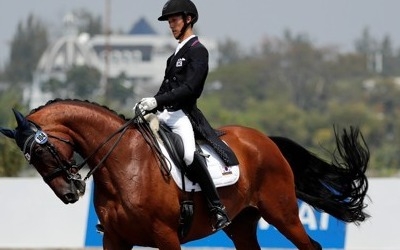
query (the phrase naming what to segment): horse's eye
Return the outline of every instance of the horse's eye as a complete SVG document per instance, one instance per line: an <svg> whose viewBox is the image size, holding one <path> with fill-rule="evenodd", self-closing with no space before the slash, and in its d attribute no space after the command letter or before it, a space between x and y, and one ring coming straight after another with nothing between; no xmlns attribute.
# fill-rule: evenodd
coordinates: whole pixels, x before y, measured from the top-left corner
<svg viewBox="0 0 400 250"><path fill-rule="evenodd" d="M43 154L44 151L42 147L37 147L35 150L35 154L38 156L44 155Z"/></svg>

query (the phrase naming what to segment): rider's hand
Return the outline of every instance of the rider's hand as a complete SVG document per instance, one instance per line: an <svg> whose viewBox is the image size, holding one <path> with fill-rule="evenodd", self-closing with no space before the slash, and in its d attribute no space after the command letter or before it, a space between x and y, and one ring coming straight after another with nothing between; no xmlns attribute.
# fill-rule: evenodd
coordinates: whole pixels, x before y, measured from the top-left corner
<svg viewBox="0 0 400 250"><path fill-rule="evenodd" d="M147 97L149 98L144 98L139 102L135 104L133 108L133 112L136 113L136 108L138 108L140 113L143 115L144 115L148 112L146 111L150 111L157 107L157 103L155 98L153 97Z"/></svg>
<svg viewBox="0 0 400 250"><path fill-rule="evenodd" d="M153 97L149 97L147 98L143 98L139 103L139 108L143 111L150 111L156 108L157 106L157 102L155 98Z"/></svg>

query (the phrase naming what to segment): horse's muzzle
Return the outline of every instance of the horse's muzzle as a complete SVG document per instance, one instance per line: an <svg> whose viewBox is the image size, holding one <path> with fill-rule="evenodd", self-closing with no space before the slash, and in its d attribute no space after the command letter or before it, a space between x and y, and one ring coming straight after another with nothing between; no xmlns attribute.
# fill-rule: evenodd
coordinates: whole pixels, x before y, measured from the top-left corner
<svg viewBox="0 0 400 250"><path fill-rule="evenodd" d="M71 204L77 202L79 199L79 195L78 195L74 193L68 193L64 195L61 198L62 201L66 204Z"/></svg>
<svg viewBox="0 0 400 250"><path fill-rule="evenodd" d="M68 192L63 195L62 194L61 200L66 204L70 204L74 203L78 201L80 197L84 195L86 187L86 183L82 180L80 180L74 179L76 180L72 180L71 185L70 192Z"/></svg>
<svg viewBox="0 0 400 250"><path fill-rule="evenodd" d="M75 179L74 181L73 179L73 183L77 191L79 196L83 196L85 194L86 186L86 182L82 180Z"/></svg>

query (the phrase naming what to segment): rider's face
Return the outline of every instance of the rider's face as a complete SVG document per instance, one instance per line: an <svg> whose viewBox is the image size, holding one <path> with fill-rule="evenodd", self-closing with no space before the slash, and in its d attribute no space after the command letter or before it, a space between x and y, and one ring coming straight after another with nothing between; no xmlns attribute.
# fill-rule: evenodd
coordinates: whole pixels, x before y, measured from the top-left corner
<svg viewBox="0 0 400 250"><path fill-rule="evenodd" d="M173 35L177 40L180 35L182 28L183 30L184 24L184 20L182 17L182 15L172 15L174 16L170 16L168 19L169 26ZM191 16L188 16L187 18L187 22L190 22L191 20Z"/></svg>
<svg viewBox="0 0 400 250"><path fill-rule="evenodd" d="M178 38L182 29L184 25L184 23L183 19L181 15L173 15L175 16L170 16L168 19L169 26L174 37L177 38Z"/></svg>

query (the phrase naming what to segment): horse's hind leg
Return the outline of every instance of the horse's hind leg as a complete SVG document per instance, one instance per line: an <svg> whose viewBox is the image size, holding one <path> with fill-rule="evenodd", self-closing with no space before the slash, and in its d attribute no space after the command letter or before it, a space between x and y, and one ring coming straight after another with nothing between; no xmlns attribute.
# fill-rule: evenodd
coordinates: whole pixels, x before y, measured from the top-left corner
<svg viewBox="0 0 400 250"><path fill-rule="evenodd" d="M132 249L133 246L132 245L125 242L121 239L117 238L114 234L114 237L112 237L110 233L105 232L103 236L103 250L128 250Z"/></svg>
<svg viewBox="0 0 400 250"><path fill-rule="evenodd" d="M260 214L256 208L248 207L235 217L231 224L226 228L224 230L227 235L233 242L237 250L259 250L261 249L258 242L256 233L257 227L258 222L260 218Z"/></svg>
<svg viewBox="0 0 400 250"><path fill-rule="evenodd" d="M304 228L298 216L298 208L297 199L293 182L289 179L276 180L280 178L275 178L275 180L266 180L262 186L260 192L262 194L258 206L261 216L269 223L274 226L288 239L299 249L302 250L321 249L320 245L309 237Z"/></svg>
<svg viewBox="0 0 400 250"><path fill-rule="evenodd" d="M311 241L314 246L314 249L318 250L322 250L322 246L316 241L310 237L309 237Z"/></svg>

